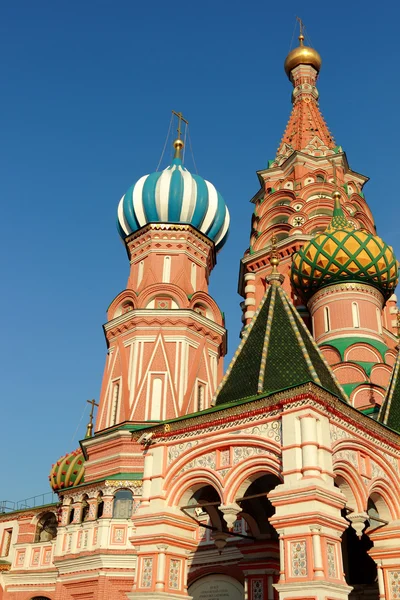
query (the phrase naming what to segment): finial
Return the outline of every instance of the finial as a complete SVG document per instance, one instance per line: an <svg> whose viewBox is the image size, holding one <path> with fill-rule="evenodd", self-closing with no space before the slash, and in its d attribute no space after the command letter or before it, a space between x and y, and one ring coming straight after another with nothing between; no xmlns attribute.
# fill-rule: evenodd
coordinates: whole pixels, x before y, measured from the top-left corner
<svg viewBox="0 0 400 600"><path fill-rule="evenodd" d="M284 280L284 276L280 273L278 271L277 267L279 266L280 262L279 254L277 250L277 239L275 235L271 239L271 247L270 252L269 261L272 267L272 273L266 277L267 283L271 284L280 285Z"/></svg>
<svg viewBox="0 0 400 600"><path fill-rule="evenodd" d="M172 109L172 113L178 118L178 123L177 132L178 136L177 138L173 143L174 149L175 147L175 152L174 159L178 158L181 159L181 152L184 146L184 143L181 138L182 133L181 128L182 122L184 122L188 127L188 122L183 116L181 112L177 112L173 110Z"/></svg>
<svg viewBox="0 0 400 600"><path fill-rule="evenodd" d="M91 404L91 410L89 418L89 424L88 422L85 438L89 438L92 437L93 433L93 422L94 406L98 407L99 406L95 401L94 399L86 401L90 404Z"/></svg>

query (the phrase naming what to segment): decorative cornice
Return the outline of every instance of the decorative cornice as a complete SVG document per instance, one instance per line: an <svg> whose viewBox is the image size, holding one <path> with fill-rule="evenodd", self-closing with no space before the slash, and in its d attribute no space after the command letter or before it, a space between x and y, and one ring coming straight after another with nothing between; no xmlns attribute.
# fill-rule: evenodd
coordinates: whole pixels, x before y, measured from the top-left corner
<svg viewBox="0 0 400 600"><path fill-rule="evenodd" d="M192 418L188 417L177 421L173 421L147 429L152 432L152 443L176 441L178 439L186 438L210 431L226 430L229 425L240 425L255 419L259 419L262 414L264 417L281 415L285 410L303 406L314 406L325 412L331 421L347 425L359 436L369 435L375 443L379 440L379 445L398 452L400 448L400 435L360 412L353 407L314 384L310 383L259 399L250 400L239 405L225 407L211 414L207 411ZM136 442L141 432L133 433L133 438Z"/></svg>

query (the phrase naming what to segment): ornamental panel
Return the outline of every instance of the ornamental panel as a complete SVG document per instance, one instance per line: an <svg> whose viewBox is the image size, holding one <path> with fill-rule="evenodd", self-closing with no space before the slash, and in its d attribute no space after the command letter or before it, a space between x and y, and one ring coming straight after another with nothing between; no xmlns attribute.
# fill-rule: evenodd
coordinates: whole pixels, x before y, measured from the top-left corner
<svg viewBox="0 0 400 600"><path fill-rule="evenodd" d="M390 595L391 593L390 599L395 600L400 599L400 571L390 571L389 574L389 581Z"/></svg>
<svg viewBox="0 0 400 600"><path fill-rule="evenodd" d="M144 557L142 560L142 564L141 587L144 588L151 588L152 584L153 568L153 558L149 557Z"/></svg>
<svg viewBox="0 0 400 600"><path fill-rule="evenodd" d="M306 540L301 540L303 541L291 542L290 545L291 569L292 577L307 577L307 563L306 544Z"/></svg>
<svg viewBox="0 0 400 600"><path fill-rule="evenodd" d="M181 560L177 559L171 559L170 563L169 574L169 588L171 589L178 590L179 588L180 574L181 564Z"/></svg>

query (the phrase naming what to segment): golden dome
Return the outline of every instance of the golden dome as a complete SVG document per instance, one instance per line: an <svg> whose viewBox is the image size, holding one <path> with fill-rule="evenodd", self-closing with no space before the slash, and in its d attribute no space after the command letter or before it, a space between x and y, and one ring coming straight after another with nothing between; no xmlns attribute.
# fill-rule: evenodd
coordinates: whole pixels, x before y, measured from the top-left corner
<svg viewBox="0 0 400 600"><path fill-rule="evenodd" d="M299 39L299 46L291 51L286 58L284 65L285 71L290 79L290 74L293 69L301 64L311 65L319 72L322 64L322 60L318 52L314 49L310 47L304 45L304 36L300 34Z"/></svg>

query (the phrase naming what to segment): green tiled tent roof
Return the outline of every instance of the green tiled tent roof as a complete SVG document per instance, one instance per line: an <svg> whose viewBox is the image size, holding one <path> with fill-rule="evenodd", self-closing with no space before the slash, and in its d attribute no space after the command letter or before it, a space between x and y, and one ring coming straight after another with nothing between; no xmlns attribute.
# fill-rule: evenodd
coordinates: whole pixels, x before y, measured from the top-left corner
<svg viewBox="0 0 400 600"><path fill-rule="evenodd" d="M279 286L273 283L266 292L260 305L247 329L216 394L216 405L227 403L255 396L261 396L310 382L315 383L348 403L345 393L337 381L308 330L284 290Z"/></svg>
<svg viewBox="0 0 400 600"><path fill-rule="evenodd" d="M400 433L400 379L399 375L400 371L400 353L399 351L393 370L391 380L387 389L386 396L379 413L377 420Z"/></svg>

